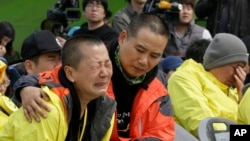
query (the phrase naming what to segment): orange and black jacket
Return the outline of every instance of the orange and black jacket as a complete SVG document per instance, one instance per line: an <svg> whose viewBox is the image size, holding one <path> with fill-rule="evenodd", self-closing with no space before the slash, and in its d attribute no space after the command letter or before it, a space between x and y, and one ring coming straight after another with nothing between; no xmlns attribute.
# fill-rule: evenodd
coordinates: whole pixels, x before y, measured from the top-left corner
<svg viewBox="0 0 250 141"><path fill-rule="evenodd" d="M109 86L108 91L108 95L114 98L117 102L117 106L116 117L117 121L114 127L113 134L111 139L112 141L127 140L131 140L144 141L148 140L153 141L173 141L175 133L174 128L174 121L170 98L164 84L167 81L164 81L165 77L161 77L159 70L158 72L158 67L156 67L151 71L147 73L145 78L142 83L133 85L128 84L122 73L119 69L114 59L115 55L114 53L118 45L117 41L115 41L108 48L113 67L112 81Z"/></svg>

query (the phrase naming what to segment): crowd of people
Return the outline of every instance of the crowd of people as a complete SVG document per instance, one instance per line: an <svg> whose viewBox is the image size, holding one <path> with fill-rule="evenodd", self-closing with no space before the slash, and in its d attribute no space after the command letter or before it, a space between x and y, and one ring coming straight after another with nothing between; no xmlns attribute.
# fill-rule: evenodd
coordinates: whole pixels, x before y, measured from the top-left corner
<svg viewBox="0 0 250 141"><path fill-rule="evenodd" d="M0 140L8 141L15 140L48 140L67 141L84 140L100 141L156 140L175 141L176 135L175 123L179 125L198 139L199 137L198 129L200 122L208 117L219 117L226 118L240 124L250 124L250 118L248 111L250 92L249 86L250 72L249 66L250 62L250 30L244 25L249 22L246 17L250 11L243 11L248 5L247 1L219 0L170 0L169 3L178 3L183 6L178 13L177 21L168 22L160 15L154 13L142 12L147 0L126 0L126 6L115 13L111 23L106 21L110 15L107 0L82 0L82 11L86 22L70 31L70 37L66 39L56 36L50 31L42 29L33 32L23 40L20 54L14 49L13 44L16 32L12 24L6 21L0 21ZM199 18L207 18L206 28L195 23L194 14ZM237 17L238 23L233 17L237 13L242 16ZM244 5L241 10L237 11L238 5Z"/></svg>

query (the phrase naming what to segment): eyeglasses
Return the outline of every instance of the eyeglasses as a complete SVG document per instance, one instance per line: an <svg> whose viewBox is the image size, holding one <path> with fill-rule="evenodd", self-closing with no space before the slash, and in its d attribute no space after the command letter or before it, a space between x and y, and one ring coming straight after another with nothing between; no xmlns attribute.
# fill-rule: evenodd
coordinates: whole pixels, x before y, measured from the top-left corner
<svg viewBox="0 0 250 141"><path fill-rule="evenodd" d="M98 9L104 8L102 4L97 4L89 3L85 6L88 8L89 8L93 9L94 7Z"/></svg>
<svg viewBox="0 0 250 141"><path fill-rule="evenodd" d="M6 88L10 85L10 81L8 80L6 81L2 81L4 82L0 83L0 87L2 87Z"/></svg>

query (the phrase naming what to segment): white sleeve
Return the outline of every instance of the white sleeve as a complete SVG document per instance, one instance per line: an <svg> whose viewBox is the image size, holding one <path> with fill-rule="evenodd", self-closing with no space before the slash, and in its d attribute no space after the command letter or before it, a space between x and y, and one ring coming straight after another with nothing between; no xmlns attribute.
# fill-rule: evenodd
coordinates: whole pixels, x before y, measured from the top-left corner
<svg viewBox="0 0 250 141"><path fill-rule="evenodd" d="M202 39L205 39L212 40L212 37L210 33L207 29L204 29L202 37Z"/></svg>

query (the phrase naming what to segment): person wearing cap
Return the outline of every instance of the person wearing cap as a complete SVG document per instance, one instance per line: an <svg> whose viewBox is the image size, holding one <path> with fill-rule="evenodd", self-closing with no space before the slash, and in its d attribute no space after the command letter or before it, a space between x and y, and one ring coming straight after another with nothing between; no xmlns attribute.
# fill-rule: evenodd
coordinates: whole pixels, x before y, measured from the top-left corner
<svg viewBox="0 0 250 141"><path fill-rule="evenodd" d="M44 71L48 71L53 69L55 67L61 63L61 59L60 55L61 51L61 46L57 43L56 38L52 32L45 30L40 30L34 32L26 38L23 42L21 50L21 55L23 63L20 63L14 67L16 68L20 67L20 65L25 68L25 74L36 74ZM17 99L14 94L12 98L12 99L19 108L22 105L15 99ZM14 84L13 88L14 87L19 84ZM20 74L22 75L21 71Z"/></svg>
<svg viewBox="0 0 250 141"><path fill-rule="evenodd" d="M193 9L195 4L195 0L170 0L171 3L176 2L182 4L182 8L179 13L179 19L176 21L170 23L169 25L170 33L171 37L168 43L167 47L165 51L165 56L174 55L179 56L183 58L185 57L185 54L188 47L193 40L202 39L207 39L211 40L212 38L208 30L196 24L195 23L193 16L194 16L194 12Z"/></svg>
<svg viewBox="0 0 250 141"><path fill-rule="evenodd" d="M178 56L167 56L169 57L164 57L166 58L162 59L160 63L163 71L166 75L166 79L168 80L172 74L172 73L176 71L176 70L183 62L182 58Z"/></svg>
<svg viewBox="0 0 250 141"><path fill-rule="evenodd" d="M241 39L240 39L234 35L226 33L220 33L215 35L215 36L207 48L203 57L203 64L197 62L192 59L185 60L183 63L171 77L168 81L168 88L174 112L175 121L178 123L194 135L198 136L197 131L200 121L208 117L223 117L237 122L238 103L241 99L242 95L241 89L242 89L246 73L246 67L248 64L248 53L246 47Z"/></svg>
<svg viewBox="0 0 250 141"><path fill-rule="evenodd" d="M87 23L82 24L80 29L76 30L73 34L73 36L77 35L86 34L93 35L98 37L101 39L107 44L113 39L118 37L118 33L112 28L109 25L105 24L104 19L106 16L108 9L108 4L107 0L83 0L82 5L83 10L83 14L85 17L87 21Z"/></svg>
<svg viewBox="0 0 250 141"><path fill-rule="evenodd" d="M27 74L34 74L52 69L59 64L61 60L60 57L61 46L57 43L56 38L50 31L45 30L41 30L33 33L24 40L21 50L21 57L23 58L24 64Z"/></svg>

